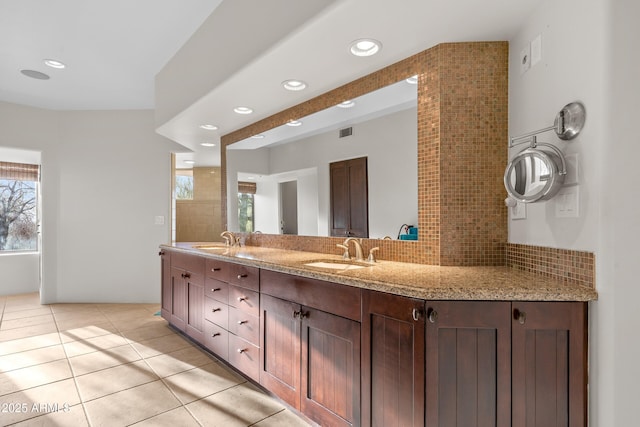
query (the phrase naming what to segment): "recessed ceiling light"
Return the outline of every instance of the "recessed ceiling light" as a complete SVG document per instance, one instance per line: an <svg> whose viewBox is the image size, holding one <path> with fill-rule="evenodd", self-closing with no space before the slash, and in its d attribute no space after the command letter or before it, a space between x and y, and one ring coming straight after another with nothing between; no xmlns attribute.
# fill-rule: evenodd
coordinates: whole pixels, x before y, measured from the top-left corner
<svg viewBox="0 0 640 427"><path fill-rule="evenodd" d="M214 143L204 142L200 144L201 146L208 147L214 147L215 145Z"/></svg>
<svg viewBox="0 0 640 427"><path fill-rule="evenodd" d="M299 91L304 90L307 86L308 85L304 82L299 80L291 79L283 82L282 83L283 87L288 90L293 91Z"/></svg>
<svg viewBox="0 0 640 427"><path fill-rule="evenodd" d="M294 127L297 127L302 125L302 121L292 120L288 122L285 124L288 126Z"/></svg>
<svg viewBox="0 0 640 427"><path fill-rule="evenodd" d="M237 114L242 114L247 115L245 114L250 114L254 111L251 108L247 107L240 106L234 108L234 112L239 113Z"/></svg>
<svg viewBox="0 0 640 427"><path fill-rule="evenodd" d="M46 80L50 79L50 76L44 73L34 70L21 70L20 72L24 75L35 79Z"/></svg>
<svg viewBox="0 0 640 427"><path fill-rule="evenodd" d="M58 69L63 69L67 66L65 64L59 61L52 59L45 59L44 62L47 66Z"/></svg>
<svg viewBox="0 0 640 427"><path fill-rule="evenodd" d="M261 134L259 134L251 136L252 139L261 139L265 138L265 136Z"/></svg>
<svg viewBox="0 0 640 427"><path fill-rule="evenodd" d="M337 104L337 107L342 108L350 108L354 106L355 104L356 103L352 100L349 100L345 101L341 102L343 103Z"/></svg>
<svg viewBox="0 0 640 427"><path fill-rule="evenodd" d="M406 82L410 84L417 84L418 82L418 77L419 76L415 75L411 77L406 79Z"/></svg>
<svg viewBox="0 0 640 427"><path fill-rule="evenodd" d="M210 124L202 124L204 125L200 125L199 127L206 130L217 130L218 128L217 126Z"/></svg>
<svg viewBox="0 0 640 427"><path fill-rule="evenodd" d="M362 57L374 55L381 49L382 45L379 41L372 39L359 39L352 42L350 46L350 50L353 55Z"/></svg>
<svg viewBox="0 0 640 427"><path fill-rule="evenodd" d="M184 163L189 164L195 164L195 161L193 160L184 160Z"/></svg>

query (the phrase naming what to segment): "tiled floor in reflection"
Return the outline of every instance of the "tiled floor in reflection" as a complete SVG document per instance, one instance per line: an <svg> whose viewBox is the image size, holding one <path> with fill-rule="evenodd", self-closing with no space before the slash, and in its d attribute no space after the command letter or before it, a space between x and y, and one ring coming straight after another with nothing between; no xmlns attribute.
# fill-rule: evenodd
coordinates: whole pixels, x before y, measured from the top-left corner
<svg viewBox="0 0 640 427"><path fill-rule="evenodd" d="M308 426L300 418L168 327L166 321L154 315L160 307L152 304L68 304L40 305L37 293L4 297L0 295L0 425L36 426L181 426Z"/></svg>

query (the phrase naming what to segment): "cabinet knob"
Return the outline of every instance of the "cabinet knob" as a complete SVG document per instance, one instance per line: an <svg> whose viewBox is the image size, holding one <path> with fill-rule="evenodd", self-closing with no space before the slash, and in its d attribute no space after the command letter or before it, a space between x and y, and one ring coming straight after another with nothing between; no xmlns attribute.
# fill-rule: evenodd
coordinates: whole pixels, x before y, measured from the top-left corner
<svg viewBox="0 0 640 427"><path fill-rule="evenodd" d="M211 292L214 292L221 291L221 288L213 288L212 287Z"/></svg>
<svg viewBox="0 0 640 427"><path fill-rule="evenodd" d="M210 336L213 338L214 338L221 335L220 333L214 333Z"/></svg>
<svg viewBox="0 0 640 427"><path fill-rule="evenodd" d="M420 318L422 314L422 310L421 310L417 308L413 308L412 313L412 317L414 321L418 321Z"/></svg>
<svg viewBox="0 0 640 427"><path fill-rule="evenodd" d="M160 256L166 255L165 254L165 252L163 251L161 251L157 254Z"/></svg>
<svg viewBox="0 0 640 427"><path fill-rule="evenodd" d="M248 277L248 275L246 274L239 274L238 276L237 274L237 279L240 279Z"/></svg>
<svg viewBox="0 0 640 427"><path fill-rule="evenodd" d="M240 325L244 324L248 322L247 320L240 320L236 322L238 323L236 324Z"/></svg>
<svg viewBox="0 0 640 427"><path fill-rule="evenodd" d="M438 315L437 311L431 308L428 311L428 319L430 323L436 323L437 319L438 319Z"/></svg>
<svg viewBox="0 0 640 427"><path fill-rule="evenodd" d="M219 267L215 267L211 269L212 272L216 272L221 270L221 268Z"/></svg>
<svg viewBox="0 0 640 427"><path fill-rule="evenodd" d="M190 279L191 275L190 273L185 273L183 276L183 277L188 279L189 277Z"/></svg>
<svg viewBox="0 0 640 427"><path fill-rule="evenodd" d="M243 296L242 297L238 297L237 300L240 302L246 301L247 299L247 297Z"/></svg>
<svg viewBox="0 0 640 427"><path fill-rule="evenodd" d="M240 355L241 354L247 351L246 349L237 349L237 351Z"/></svg>
<svg viewBox="0 0 640 427"><path fill-rule="evenodd" d="M294 311L293 314L293 318L295 319L300 317L301 312L299 311Z"/></svg>
<svg viewBox="0 0 640 427"><path fill-rule="evenodd" d="M517 309L514 309L513 314L514 320L517 320L519 324L524 325L526 321L526 312L523 312Z"/></svg>

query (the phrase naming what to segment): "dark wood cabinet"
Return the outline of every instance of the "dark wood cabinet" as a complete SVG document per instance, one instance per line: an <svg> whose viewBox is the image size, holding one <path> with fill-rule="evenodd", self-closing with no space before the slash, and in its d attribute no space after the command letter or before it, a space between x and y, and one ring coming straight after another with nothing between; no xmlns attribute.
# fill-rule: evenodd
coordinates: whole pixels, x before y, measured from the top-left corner
<svg viewBox="0 0 640 427"><path fill-rule="evenodd" d="M587 304L576 302L513 302L512 307L512 425L520 427L587 427Z"/></svg>
<svg viewBox="0 0 640 427"><path fill-rule="evenodd" d="M172 302L171 257L171 253L162 249L159 253L161 260L161 315L165 320L169 321L171 320Z"/></svg>
<svg viewBox="0 0 640 427"><path fill-rule="evenodd" d="M367 157L363 157L330 163L330 210L331 236L337 236L368 237L368 182Z"/></svg>
<svg viewBox="0 0 640 427"><path fill-rule="evenodd" d="M166 294L170 294L170 303L168 308L169 322L198 342L202 342L204 337L204 270L205 266L204 259L198 256L176 253L171 258L170 281L170 293L168 289Z"/></svg>
<svg viewBox="0 0 640 427"><path fill-rule="evenodd" d="M442 427L482 427L486 426L507 427L511 426L511 323L510 318L511 306L510 302L428 301L426 307L426 425Z"/></svg>
<svg viewBox="0 0 640 427"><path fill-rule="evenodd" d="M345 426L360 426L360 360L361 356L360 347L360 290L311 279L265 271L262 276L261 311L261 344L260 383L320 425ZM356 303L348 308L329 291L335 287L343 288L345 299ZM338 311L358 319L346 318L317 308L334 307ZM295 301L284 300L268 294L296 296Z"/></svg>
<svg viewBox="0 0 640 427"><path fill-rule="evenodd" d="M372 291L365 291L362 295L363 299L362 338L362 426L425 426L424 412L425 406L424 396L425 380L425 339L424 300L416 299Z"/></svg>

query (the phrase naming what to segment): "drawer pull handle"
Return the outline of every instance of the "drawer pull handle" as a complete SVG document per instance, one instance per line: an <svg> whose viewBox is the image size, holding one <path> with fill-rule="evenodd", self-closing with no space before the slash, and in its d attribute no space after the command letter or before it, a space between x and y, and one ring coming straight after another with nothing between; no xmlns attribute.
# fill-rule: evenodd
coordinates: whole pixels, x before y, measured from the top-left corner
<svg viewBox="0 0 640 427"><path fill-rule="evenodd" d="M160 256L166 255L165 254L165 252L163 251L161 251L157 254Z"/></svg>
<svg viewBox="0 0 640 427"><path fill-rule="evenodd" d="M513 316L514 316L514 320L517 320L519 324L524 325L526 321L526 312L523 312L517 309L514 309Z"/></svg>
<svg viewBox="0 0 640 427"><path fill-rule="evenodd" d="M181 278L187 278L187 279L191 277L190 273L184 273L180 275L183 277Z"/></svg>
<svg viewBox="0 0 640 427"><path fill-rule="evenodd" d="M300 311L294 311L293 313L293 317L297 319L302 320L305 318L308 318L310 313L309 312L305 312L302 310Z"/></svg>
<svg viewBox="0 0 640 427"><path fill-rule="evenodd" d="M239 297L236 299L240 302L246 301L247 299L247 297L243 296L244 297Z"/></svg>
<svg viewBox="0 0 640 427"><path fill-rule="evenodd" d="M237 349L237 351L240 355L241 354L247 351L246 349Z"/></svg>
<svg viewBox="0 0 640 427"><path fill-rule="evenodd" d="M240 279L248 277L248 275L246 274L239 274L238 276L237 274L237 279Z"/></svg>
<svg viewBox="0 0 640 427"><path fill-rule="evenodd" d="M212 336L212 338L214 338L221 335L220 333L214 333L210 336Z"/></svg>
<svg viewBox="0 0 640 427"><path fill-rule="evenodd" d="M222 308L213 308L212 311L214 313L222 310L220 309Z"/></svg>
<svg viewBox="0 0 640 427"><path fill-rule="evenodd" d="M437 319L438 319L438 315L437 311L433 309L429 309L428 314L428 319L430 323L436 323Z"/></svg>
<svg viewBox="0 0 640 427"><path fill-rule="evenodd" d="M216 272L221 270L221 268L219 267L215 267L211 269L212 272Z"/></svg>
<svg viewBox="0 0 640 427"><path fill-rule="evenodd" d="M238 323L236 324L241 325L249 322L246 320L241 320L236 322Z"/></svg>
<svg viewBox="0 0 640 427"><path fill-rule="evenodd" d="M420 309L414 308L412 311L412 317L414 321L418 321L422 313Z"/></svg>
<svg viewBox="0 0 640 427"><path fill-rule="evenodd" d="M213 288L212 287L211 292L214 292L221 291L221 288Z"/></svg>

